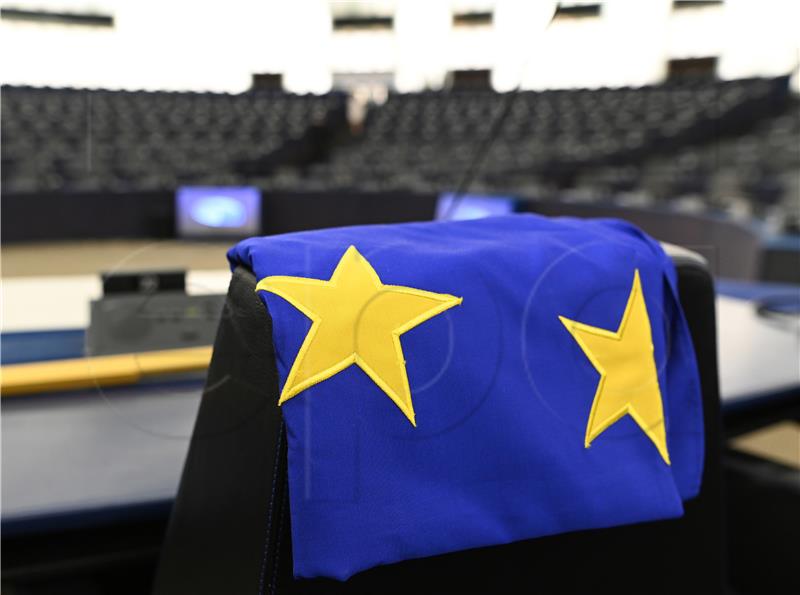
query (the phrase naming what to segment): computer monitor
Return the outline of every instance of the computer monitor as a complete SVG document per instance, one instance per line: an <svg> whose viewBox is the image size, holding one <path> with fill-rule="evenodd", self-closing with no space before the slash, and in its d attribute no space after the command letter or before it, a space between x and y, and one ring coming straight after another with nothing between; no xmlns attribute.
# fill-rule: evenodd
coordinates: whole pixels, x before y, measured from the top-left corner
<svg viewBox="0 0 800 595"><path fill-rule="evenodd" d="M456 195L455 193L443 193L438 197L435 220L457 220L474 219L511 214L515 212L517 204L516 199L506 196L483 195L473 194Z"/></svg>
<svg viewBox="0 0 800 595"><path fill-rule="evenodd" d="M178 238L201 238L218 237L230 238L257 235L261 233L261 197L260 190L254 187L213 187L183 186L176 191L175 209L176 231Z"/></svg>

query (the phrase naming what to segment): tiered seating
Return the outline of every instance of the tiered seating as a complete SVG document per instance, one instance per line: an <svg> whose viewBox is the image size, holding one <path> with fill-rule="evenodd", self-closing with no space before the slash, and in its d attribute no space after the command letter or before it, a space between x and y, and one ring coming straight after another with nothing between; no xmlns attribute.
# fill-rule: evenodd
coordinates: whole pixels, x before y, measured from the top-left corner
<svg viewBox="0 0 800 595"><path fill-rule="evenodd" d="M391 96L385 105L373 111L367 120L362 141L337 150L331 161L314 167L308 181L331 188L388 189L450 189L464 176L481 141L488 137L496 118L502 118L491 149L483 163L479 185L506 191L539 185L569 186L581 169L602 164L619 164L714 137L721 130L738 129L772 111L777 101L786 96L786 79L754 79L728 82L594 90L524 92L509 96L486 92L427 93Z"/></svg>
<svg viewBox="0 0 800 595"><path fill-rule="evenodd" d="M281 151L289 144L318 142L312 133L314 127L337 127L345 124L345 99L343 95L305 96L259 92L239 94L143 92L133 92L15 87L2 87L2 179L5 192L62 191L132 191L170 189L181 183L235 184L249 181L255 162L259 174L266 175L282 162Z"/></svg>
<svg viewBox="0 0 800 595"><path fill-rule="evenodd" d="M649 158L640 165L595 168L582 172L575 186L592 189L601 196L611 197L626 193L634 193L652 200L671 201L692 198L708 207L726 210L741 210L762 217L778 211L787 224L793 225L800 220L800 102L794 100L741 135L716 138L709 142L684 146L670 153Z"/></svg>
<svg viewBox="0 0 800 595"><path fill-rule="evenodd" d="M502 108L498 94L471 92L450 94L428 93L391 96L385 105L372 110L367 117L362 138L348 146L339 147L334 153L330 162L314 166L306 182L322 184L330 188L369 190L429 190L433 188L446 188L458 182L456 177L467 168L474 152L477 141L487 136L497 111Z"/></svg>
<svg viewBox="0 0 800 595"><path fill-rule="evenodd" d="M798 104L790 102L786 77L612 89L501 93L485 91L435 92L391 95L384 105L371 108L359 136L344 134L347 125L344 95L298 96L267 91L241 94L134 92L4 87L2 98L2 180L5 193L48 191L127 192L174 189L179 184L255 184L265 190L312 191L410 191L437 192L455 189L464 178L472 177L471 190L547 197L566 196L587 200L674 201L692 206L742 210L764 216L780 211L782 219L799 221L800 163ZM477 171L471 171L477 154L491 144Z"/></svg>

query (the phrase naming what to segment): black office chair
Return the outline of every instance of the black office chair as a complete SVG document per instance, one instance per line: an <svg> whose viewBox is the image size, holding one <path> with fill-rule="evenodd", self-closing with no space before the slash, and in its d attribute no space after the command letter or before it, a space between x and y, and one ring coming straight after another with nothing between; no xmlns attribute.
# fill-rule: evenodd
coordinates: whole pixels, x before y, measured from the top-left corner
<svg viewBox="0 0 800 595"><path fill-rule="evenodd" d="M700 496L686 503L683 518L607 529L578 532L397 563L368 570L343 583L330 580L295 580L292 576L292 555L287 480L286 438L278 402L278 380L272 342L270 316L255 291L256 279L248 269L235 269L189 451L162 554L155 590L159 594L240 594L430 593L434 594L465 593L720 593L724 591L723 519L720 456L720 428L713 285L704 262L691 252L668 246L678 271L680 297L691 331L699 365L705 415L706 457Z"/></svg>

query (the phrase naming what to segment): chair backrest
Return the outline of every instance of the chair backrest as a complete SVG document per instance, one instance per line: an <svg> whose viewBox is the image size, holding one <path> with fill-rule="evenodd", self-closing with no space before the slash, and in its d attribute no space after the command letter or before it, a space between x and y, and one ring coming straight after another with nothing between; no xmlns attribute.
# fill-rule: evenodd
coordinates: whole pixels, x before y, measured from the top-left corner
<svg viewBox="0 0 800 595"><path fill-rule="evenodd" d="M240 268L234 271L205 389L163 549L155 589L158 594L281 593L458 593L603 592L628 593L723 592L723 519L720 458L720 428L713 284L703 260L689 251L666 246L678 269L680 299L689 323L700 370L705 415L706 455L702 489L698 497L686 503L684 516L678 519L573 533L399 563L362 572L343 583L327 580L296 580L292 578L291 539L287 483L286 437L278 402L278 379L272 342L270 316L255 291L256 280L250 271Z"/></svg>

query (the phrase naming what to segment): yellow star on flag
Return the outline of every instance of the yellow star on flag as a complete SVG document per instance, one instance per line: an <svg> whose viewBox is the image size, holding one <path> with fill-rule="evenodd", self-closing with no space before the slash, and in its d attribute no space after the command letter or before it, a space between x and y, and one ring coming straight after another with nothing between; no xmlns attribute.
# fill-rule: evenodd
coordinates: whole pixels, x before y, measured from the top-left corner
<svg viewBox="0 0 800 595"><path fill-rule="evenodd" d="M630 415L655 445L665 462L670 465L666 436L662 399L657 376L650 322L645 303L639 273L636 269L632 286L619 327L615 332L591 326L559 316L561 321L579 345L600 375L585 434L585 447L589 447L595 438L626 414Z"/></svg>
<svg viewBox="0 0 800 595"><path fill-rule="evenodd" d="M280 296L312 320L312 325L291 367L279 400L281 404L308 388L329 378L353 364L360 367L400 409L416 427L415 417L400 336L425 321L462 302L462 298L402 286L384 285L373 268L354 246L350 246L340 260L329 281L291 276L270 276L259 281L255 291L267 291Z"/></svg>

